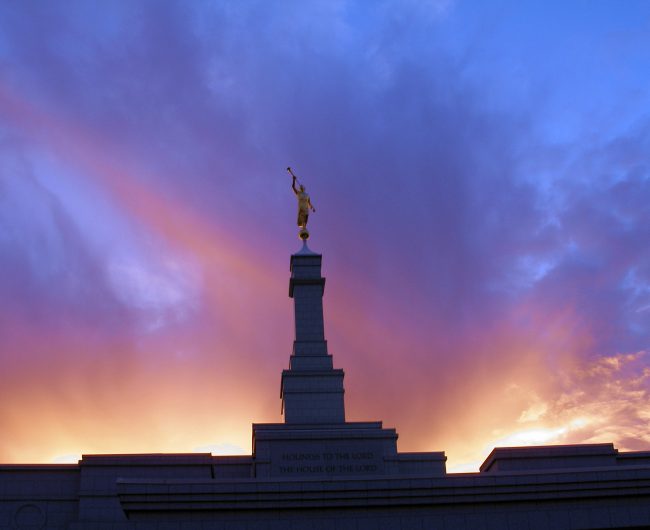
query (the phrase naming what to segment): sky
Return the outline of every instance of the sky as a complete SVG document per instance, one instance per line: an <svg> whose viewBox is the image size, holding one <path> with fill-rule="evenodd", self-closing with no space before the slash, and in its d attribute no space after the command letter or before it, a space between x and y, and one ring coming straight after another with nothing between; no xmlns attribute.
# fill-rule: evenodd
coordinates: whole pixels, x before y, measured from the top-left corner
<svg viewBox="0 0 650 530"><path fill-rule="evenodd" d="M283 0L195 1L70 1L62 2L0 2L0 463L70 462L90 453L187 452L251 454L251 423L281 422L280 372L287 367L293 339L292 301L288 296L289 256L300 249L288 165L301 177L317 210L309 219L310 247L324 256L326 336L336 367L345 369L346 415L349 421L381 421L399 431L399 451L446 451L448 471L475 471L494 446L613 442L620 451L650 449L650 5L644 1Z"/></svg>

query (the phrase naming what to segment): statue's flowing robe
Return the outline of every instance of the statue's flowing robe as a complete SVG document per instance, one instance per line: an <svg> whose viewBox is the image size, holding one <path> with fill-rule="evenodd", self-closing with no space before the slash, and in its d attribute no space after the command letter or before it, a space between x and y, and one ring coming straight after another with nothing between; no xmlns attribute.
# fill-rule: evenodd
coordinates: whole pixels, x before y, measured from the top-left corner
<svg viewBox="0 0 650 530"><path fill-rule="evenodd" d="M304 192L297 192L296 195L298 199L298 211L297 224L299 227L306 228L307 223L309 214L310 199L308 194Z"/></svg>

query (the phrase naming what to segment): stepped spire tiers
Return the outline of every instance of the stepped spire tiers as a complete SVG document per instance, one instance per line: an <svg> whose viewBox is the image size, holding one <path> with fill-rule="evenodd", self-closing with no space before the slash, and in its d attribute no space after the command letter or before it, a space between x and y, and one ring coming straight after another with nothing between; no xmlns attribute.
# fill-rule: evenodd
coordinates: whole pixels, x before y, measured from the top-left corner
<svg viewBox="0 0 650 530"><path fill-rule="evenodd" d="M324 332L323 299L325 280L321 275L322 256L311 251L304 241L301 251L291 256L290 265L291 276L289 284L289 295L294 301L295 336L289 368L282 373L281 392L285 422L290 424L299 423L343 423L345 419L344 407L343 370L333 368L332 356L329 354Z"/></svg>

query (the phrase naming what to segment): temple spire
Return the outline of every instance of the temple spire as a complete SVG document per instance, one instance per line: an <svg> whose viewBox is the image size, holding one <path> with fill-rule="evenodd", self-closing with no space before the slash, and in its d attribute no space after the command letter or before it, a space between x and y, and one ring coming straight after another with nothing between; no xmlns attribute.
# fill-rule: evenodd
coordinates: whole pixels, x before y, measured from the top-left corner
<svg viewBox="0 0 650 530"><path fill-rule="evenodd" d="M324 330L323 307L322 299L326 280L321 275L322 256L311 251L307 246L305 241L301 250L291 256L290 269L289 295L294 301L295 340L288 370L284 370L282 376L281 395L283 403L283 411L286 423L345 423L344 405L343 370L333 368L332 357L328 353Z"/></svg>

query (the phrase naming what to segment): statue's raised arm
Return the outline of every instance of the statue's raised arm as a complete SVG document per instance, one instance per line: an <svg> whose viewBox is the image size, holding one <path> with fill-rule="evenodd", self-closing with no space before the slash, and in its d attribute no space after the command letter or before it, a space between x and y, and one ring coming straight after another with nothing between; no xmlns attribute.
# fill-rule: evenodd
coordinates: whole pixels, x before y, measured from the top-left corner
<svg viewBox="0 0 650 530"><path fill-rule="evenodd" d="M292 189L298 200L298 211L297 224L300 228L299 237L304 240L308 239L309 233L307 229L307 224L309 216L309 210L315 213L315 209L312 204L309 196L305 190L304 186L293 172L289 166L287 170L292 177ZM298 188L296 187L296 183L298 183Z"/></svg>

